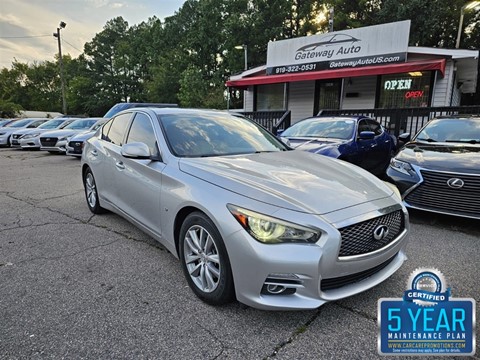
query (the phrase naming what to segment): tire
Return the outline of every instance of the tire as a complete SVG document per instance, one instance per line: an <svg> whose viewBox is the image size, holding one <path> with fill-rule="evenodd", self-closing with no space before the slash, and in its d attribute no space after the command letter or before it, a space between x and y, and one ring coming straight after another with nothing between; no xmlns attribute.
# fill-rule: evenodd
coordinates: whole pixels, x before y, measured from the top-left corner
<svg viewBox="0 0 480 360"><path fill-rule="evenodd" d="M11 147L11 137L10 135L7 139L7 144L6 145L7 147Z"/></svg>
<svg viewBox="0 0 480 360"><path fill-rule="evenodd" d="M95 214L100 214L105 212L105 209L100 206L98 194L95 179L92 172L90 168L87 168L84 174L83 178L83 182L84 186L87 205L90 211Z"/></svg>
<svg viewBox="0 0 480 360"><path fill-rule="evenodd" d="M233 278L230 264L227 252L222 238L218 230L212 221L204 214L200 212L195 212L188 215L183 223L180 231L179 256L181 260L183 270L188 283L193 292L202 300L207 303L213 305L221 305L231 302L235 297Z"/></svg>

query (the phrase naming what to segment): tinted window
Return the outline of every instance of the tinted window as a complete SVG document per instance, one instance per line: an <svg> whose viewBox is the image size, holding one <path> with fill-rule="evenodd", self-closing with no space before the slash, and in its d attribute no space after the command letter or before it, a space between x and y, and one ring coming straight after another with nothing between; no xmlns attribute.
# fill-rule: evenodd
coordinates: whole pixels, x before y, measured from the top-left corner
<svg viewBox="0 0 480 360"><path fill-rule="evenodd" d="M122 114L114 118L109 130L108 135L106 140L120 146L123 145L123 141L127 128L129 120L131 117L131 113L125 113L127 114Z"/></svg>
<svg viewBox="0 0 480 360"><path fill-rule="evenodd" d="M128 136L126 143L141 142L146 144L149 148L152 155L157 154L157 150L156 141L154 130L150 118L146 115L141 113L137 113L132 123Z"/></svg>
<svg viewBox="0 0 480 360"><path fill-rule="evenodd" d="M29 124L28 128L35 128L42 124L46 122L46 120L38 120L36 121L35 121L30 124Z"/></svg>
<svg viewBox="0 0 480 360"><path fill-rule="evenodd" d="M242 154L260 152L283 151L287 149L283 143L267 131L251 121L224 113L214 113L193 112L189 113L161 115L160 120L166 136L170 149L174 155L181 157L198 157Z"/></svg>
<svg viewBox="0 0 480 360"><path fill-rule="evenodd" d="M374 120L367 120L368 124L370 125L371 131L373 131L374 132L376 136L382 134L383 132L383 130L380 124Z"/></svg>
<svg viewBox="0 0 480 360"><path fill-rule="evenodd" d="M361 120L360 122L359 120L358 130L358 134L365 131L371 131L371 129L366 120Z"/></svg>
<svg viewBox="0 0 480 360"><path fill-rule="evenodd" d="M110 141L108 139L108 133L112 124L113 120L113 118L106 123L105 124L102 129L102 140Z"/></svg>

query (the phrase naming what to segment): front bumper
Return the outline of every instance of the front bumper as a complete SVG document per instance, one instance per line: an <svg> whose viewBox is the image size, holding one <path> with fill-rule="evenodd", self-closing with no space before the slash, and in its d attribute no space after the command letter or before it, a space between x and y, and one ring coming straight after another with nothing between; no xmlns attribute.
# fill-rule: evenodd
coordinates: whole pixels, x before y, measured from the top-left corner
<svg viewBox="0 0 480 360"><path fill-rule="evenodd" d="M35 138L22 139L24 138L19 139L19 146L23 149L40 149L41 145L40 142L39 137L33 137Z"/></svg>
<svg viewBox="0 0 480 360"><path fill-rule="evenodd" d="M71 156L80 157L82 156L82 154L84 142L76 141L70 141L66 146L66 154Z"/></svg>
<svg viewBox="0 0 480 360"><path fill-rule="evenodd" d="M255 240L243 229L232 234L225 241L229 254L241 254L241 256L230 256L237 297L239 301L252 307L269 310L315 309L327 302L337 300L357 294L378 285L396 272L406 259L405 250L409 231L408 214L405 208L398 205L405 217L405 229L389 244L375 251L357 256L342 258L339 254L342 241L339 228L379 216L380 212L369 204L356 206L356 215L352 217L352 209L342 210L329 215L326 220L314 215L300 214L301 219L309 218L311 224L321 229L322 235L316 244L287 244L265 245ZM294 212L283 209L277 215L281 218L288 218L291 222ZM273 293L283 289L281 293Z"/></svg>
<svg viewBox="0 0 480 360"><path fill-rule="evenodd" d="M41 145L40 150L45 151L62 153L66 153L67 149L66 148L67 144L67 140L60 140L54 145L56 146L42 146Z"/></svg>

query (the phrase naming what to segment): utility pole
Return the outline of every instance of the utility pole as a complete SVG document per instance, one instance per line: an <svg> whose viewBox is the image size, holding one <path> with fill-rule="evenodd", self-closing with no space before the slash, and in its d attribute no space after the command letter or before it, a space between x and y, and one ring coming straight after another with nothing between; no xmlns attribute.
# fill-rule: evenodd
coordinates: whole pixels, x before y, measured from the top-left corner
<svg viewBox="0 0 480 360"><path fill-rule="evenodd" d="M60 77L61 82L62 102L62 111L64 115L67 115L67 106L66 102L65 85L64 77L63 64L63 60L61 48L61 43L60 30L66 27L66 23L62 21L60 23L56 33L53 33L53 36L57 38L58 43L59 55Z"/></svg>
<svg viewBox="0 0 480 360"><path fill-rule="evenodd" d="M332 6L329 10L329 16L328 20L329 28L329 32L333 32L333 28L334 14L334 9Z"/></svg>

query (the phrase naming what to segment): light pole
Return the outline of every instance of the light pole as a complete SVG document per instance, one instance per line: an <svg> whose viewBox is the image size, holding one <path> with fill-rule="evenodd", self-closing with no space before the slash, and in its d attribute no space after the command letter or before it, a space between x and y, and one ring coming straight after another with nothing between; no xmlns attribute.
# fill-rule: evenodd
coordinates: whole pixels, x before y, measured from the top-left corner
<svg viewBox="0 0 480 360"><path fill-rule="evenodd" d="M460 45L460 41L462 32L463 25L464 15L465 10L469 10L474 8L480 5L480 1L470 1L472 2L466 4L462 6L461 11L459 25L455 48L458 49Z"/></svg>
<svg viewBox="0 0 480 360"><path fill-rule="evenodd" d="M247 70L248 68L248 64L247 55L248 57L247 49L247 45L243 44L244 45L239 45L235 46L235 49L244 49L244 55L245 61L244 70Z"/></svg>
<svg viewBox="0 0 480 360"><path fill-rule="evenodd" d="M63 70L63 60L61 48L61 45L60 30L65 28L66 27L66 23L62 21L61 21L58 28L57 29L56 33L53 33L53 36L57 38L58 42L59 55L60 75L61 84L62 100L62 111L65 116L67 113L67 108L65 90L65 84Z"/></svg>
<svg viewBox="0 0 480 360"><path fill-rule="evenodd" d="M334 14L334 9L333 7L329 9L329 16L328 20L329 28L329 32L333 32L333 28Z"/></svg>

